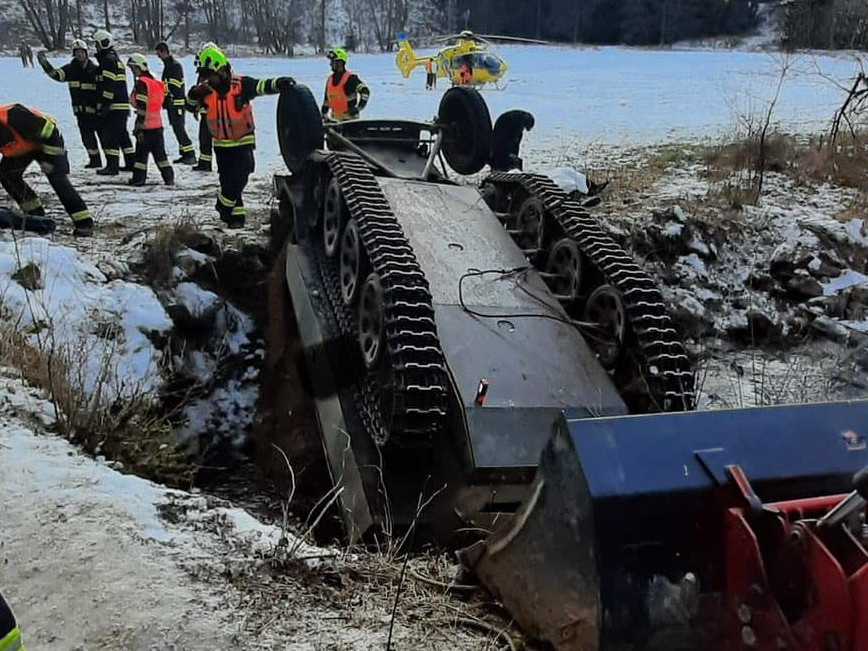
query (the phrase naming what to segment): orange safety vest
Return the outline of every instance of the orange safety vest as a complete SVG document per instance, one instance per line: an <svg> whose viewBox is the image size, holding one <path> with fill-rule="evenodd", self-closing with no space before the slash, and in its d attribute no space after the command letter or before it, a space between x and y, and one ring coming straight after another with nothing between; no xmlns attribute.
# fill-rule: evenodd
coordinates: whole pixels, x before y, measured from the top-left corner
<svg viewBox="0 0 868 651"><path fill-rule="evenodd" d="M162 115L162 108L166 93L166 87L164 83L149 76L142 75L138 78L146 85L148 98L145 110L145 114L143 126L143 130L151 130L163 128Z"/></svg>
<svg viewBox="0 0 868 651"><path fill-rule="evenodd" d="M431 75L434 71L434 69L433 60L429 59L426 64L426 72Z"/></svg>
<svg viewBox="0 0 868 651"><path fill-rule="evenodd" d="M328 99L328 103L332 113L332 117L337 120L345 119L349 113L349 99L346 90L346 86L351 75L350 71L345 71L338 83L334 84L334 75L328 76L326 91Z"/></svg>
<svg viewBox="0 0 868 651"><path fill-rule="evenodd" d="M206 96L203 102L207 110L206 117L208 127L212 137L214 147L229 147L255 144L254 131L255 127L252 107L249 102L239 108L238 104L242 91L242 84L241 77L233 76L231 80L230 88L226 96L221 96L215 91Z"/></svg>
<svg viewBox="0 0 868 651"><path fill-rule="evenodd" d="M0 153L5 157L13 158L20 157L41 149L41 144L26 139L8 124L8 116L9 110L15 106L14 104L0 106L0 123L10 131L13 135L13 141L0 147ZM43 118L42 114L37 111L32 109L28 109L33 113Z"/></svg>

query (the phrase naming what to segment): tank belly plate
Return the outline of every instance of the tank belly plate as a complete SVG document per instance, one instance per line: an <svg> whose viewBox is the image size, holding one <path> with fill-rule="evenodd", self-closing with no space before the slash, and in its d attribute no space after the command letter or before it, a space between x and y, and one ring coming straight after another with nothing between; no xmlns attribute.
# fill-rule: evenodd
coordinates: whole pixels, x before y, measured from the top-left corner
<svg viewBox="0 0 868 651"><path fill-rule="evenodd" d="M430 284L440 340L451 373L471 422L483 415L474 412L478 383L484 377L490 384L484 411L495 417L493 410L531 410L548 412L569 407L583 408L590 414L625 414L627 410L612 381L576 328L563 320L567 315L473 187L441 185L395 179L378 179L410 242ZM492 273L481 277L467 277L463 284L464 307L492 317L480 317L465 310L459 299L459 278L472 270L513 270L523 268L527 271L511 274ZM484 450L490 450L494 466L498 448L476 441L477 464L486 466ZM536 462L540 447L532 444L527 461ZM549 423L541 434L548 435L555 414L550 422L548 413L542 422Z"/></svg>

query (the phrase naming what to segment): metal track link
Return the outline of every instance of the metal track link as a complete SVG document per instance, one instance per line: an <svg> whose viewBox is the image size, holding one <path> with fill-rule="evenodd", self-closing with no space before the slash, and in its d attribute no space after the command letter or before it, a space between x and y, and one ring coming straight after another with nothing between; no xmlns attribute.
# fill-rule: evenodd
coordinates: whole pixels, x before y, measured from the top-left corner
<svg viewBox="0 0 868 651"><path fill-rule="evenodd" d="M447 375L444 355L439 342L429 286L412 248L374 175L366 163L353 153L334 152L325 157L325 163L338 182L351 218L358 224L361 243L373 271L378 274L383 287L386 363L390 364L388 386L382 386L382 374L376 370L369 371L358 393L361 417L377 444L382 445L389 440L401 445L429 444L444 425L447 405ZM333 307L344 314L342 329L354 337L357 329L355 310L341 305L337 276L332 269L329 290ZM383 400L384 392L388 392L388 400Z"/></svg>
<svg viewBox="0 0 868 651"><path fill-rule="evenodd" d="M504 188L514 189L519 185L527 194L541 199L548 214L555 219L567 236L573 239L586 259L599 270L605 281L619 290L623 298L625 311L636 339L636 345L632 353L637 359L639 370L653 404L665 411L680 411L693 409L695 400L695 380L694 369L683 343L674 327L663 298L654 281L577 201L573 200L550 179L541 175L494 172L483 183L492 183Z"/></svg>

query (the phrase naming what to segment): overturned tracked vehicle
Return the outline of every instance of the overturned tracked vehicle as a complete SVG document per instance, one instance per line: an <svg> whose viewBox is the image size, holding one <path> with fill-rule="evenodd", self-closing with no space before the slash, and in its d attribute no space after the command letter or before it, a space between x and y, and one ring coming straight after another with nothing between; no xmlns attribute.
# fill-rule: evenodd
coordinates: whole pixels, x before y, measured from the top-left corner
<svg viewBox="0 0 868 651"><path fill-rule="evenodd" d="M299 87L281 96L278 121L282 154L292 174L275 178L272 232L283 249L271 293L273 315L283 315L272 329L269 354L289 360L287 372L307 388L302 401L297 390L272 402L272 410L288 417L270 441L297 461L296 449L313 443L323 448L345 528L352 539L410 527L420 536L455 542L457 531L476 539L461 554L463 562L508 609L525 631L560 650L617 649L868 649L868 470L868 402L698 413L693 408L693 370L654 283L608 235L582 201L544 176L496 169L476 185L456 183L449 174L477 175L503 143L521 141L503 115L494 127L480 94L462 87L446 92L433 122L359 121L324 126L309 90Z"/></svg>
<svg viewBox="0 0 868 651"><path fill-rule="evenodd" d="M324 126L311 93L302 86L280 97L278 124L282 155L292 174L275 177L275 231L286 234L285 287L304 354L304 368L332 478L345 489L340 500L347 530L361 536L373 526L407 525L417 518L418 501L437 494L418 519L442 539L461 529L474 528L517 509L555 420L564 408L580 409L587 417L691 408L694 372L654 283L606 233L580 204L543 175L492 173L479 186L451 181L450 174L475 175L488 163L493 141L516 138L503 119L494 127L481 94L465 87L447 91L432 122L361 120Z"/></svg>

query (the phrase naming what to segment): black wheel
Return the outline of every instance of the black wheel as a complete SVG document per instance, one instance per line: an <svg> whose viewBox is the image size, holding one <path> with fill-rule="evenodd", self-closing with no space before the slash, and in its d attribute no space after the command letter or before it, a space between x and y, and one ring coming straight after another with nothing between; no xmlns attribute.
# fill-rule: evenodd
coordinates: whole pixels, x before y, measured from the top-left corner
<svg viewBox="0 0 868 651"><path fill-rule="evenodd" d="M515 216L510 233L520 248L529 253L534 254L543 249L545 230L545 207L542 201L536 197L528 197L520 206Z"/></svg>
<svg viewBox="0 0 868 651"><path fill-rule="evenodd" d="M375 273L370 273L360 291L359 304L359 342L364 363L368 369L376 367L382 357L384 342L384 294L379 275Z"/></svg>
<svg viewBox="0 0 868 651"><path fill-rule="evenodd" d="M319 105L308 87L303 85L296 85L280 93L277 112L277 126L278 138L281 154L286 165L294 174L301 171L305 162L313 151L323 146L324 138L324 129Z"/></svg>
<svg viewBox="0 0 868 651"><path fill-rule="evenodd" d="M345 207L339 183L335 176L329 182L326 188L323 203L323 243L326 256L330 258L335 256L340 247L342 226L345 221Z"/></svg>
<svg viewBox="0 0 868 651"><path fill-rule="evenodd" d="M621 356L628 329L626 313L621 293L614 286L606 284L599 287L592 292L586 303L584 313L584 320L597 325L602 336L591 338L591 344L598 356L601 363L606 370L612 370L616 367Z"/></svg>
<svg viewBox="0 0 868 651"><path fill-rule="evenodd" d="M350 219L347 224L341 239L340 260L340 280L342 297L345 304L349 306L354 304L359 292L360 287L364 280L365 262L365 255L363 250L358 226L356 220Z"/></svg>
<svg viewBox="0 0 868 651"><path fill-rule="evenodd" d="M563 238L555 243L552 247L547 258L545 269L548 285L554 294L563 302L574 302L579 295L581 287L582 275L582 258L577 243L570 238Z"/></svg>
<svg viewBox="0 0 868 651"><path fill-rule="evenodd" d="M459 174L467 175L479 172L487 163L490 157L492 142L492 125L489 110L481 94L474 89L465 87L453 87L446 92L441 100L438 115L438 121L445 129L443 150L447 163Z"/></svg>

